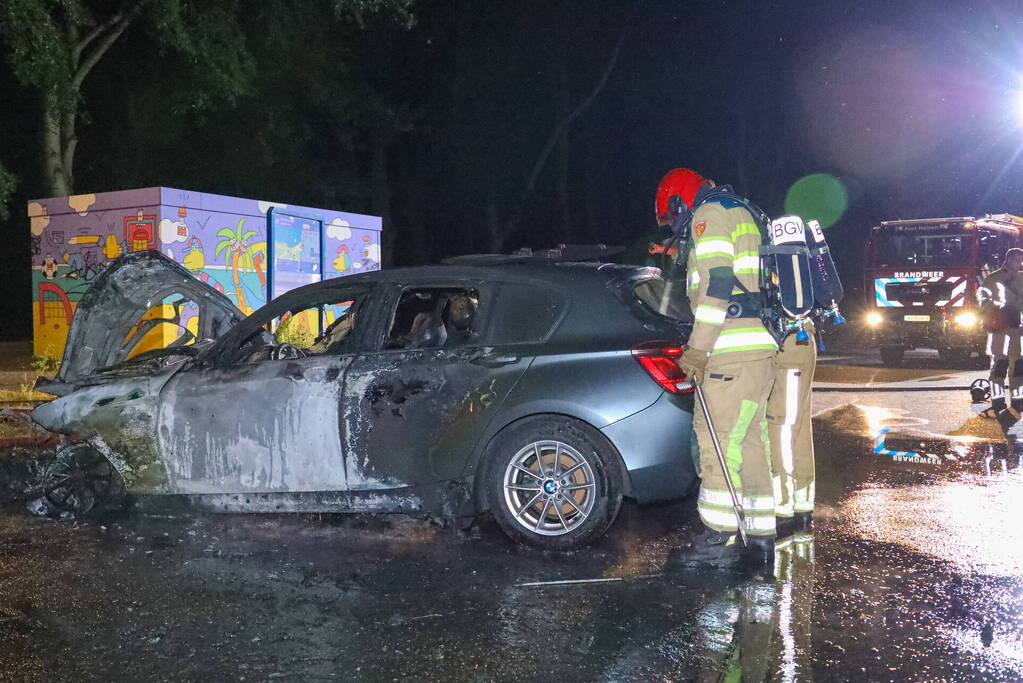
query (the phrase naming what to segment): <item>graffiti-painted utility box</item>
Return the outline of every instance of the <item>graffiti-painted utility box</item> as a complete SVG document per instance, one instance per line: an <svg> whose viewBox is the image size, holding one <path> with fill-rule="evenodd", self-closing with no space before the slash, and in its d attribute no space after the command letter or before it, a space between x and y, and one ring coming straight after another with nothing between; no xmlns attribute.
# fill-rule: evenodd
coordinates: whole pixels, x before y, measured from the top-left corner
<svg viewBox="0 0 1023 683"><path fill-rule="evenodd" d="M371 216L161 187L40 199L27 203L32 237L34 354L61 357L75 305L107 262L128 251L158 250L225 294L246 314L289 289L308 283L380 268L381 218Z"/></svg>

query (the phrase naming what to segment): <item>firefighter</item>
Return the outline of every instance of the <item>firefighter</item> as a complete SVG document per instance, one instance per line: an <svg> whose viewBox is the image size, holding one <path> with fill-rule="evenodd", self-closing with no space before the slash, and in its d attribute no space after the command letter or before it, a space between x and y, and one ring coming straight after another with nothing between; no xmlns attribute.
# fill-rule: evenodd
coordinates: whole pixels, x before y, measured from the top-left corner
<svg viewBox="0 0 1023 683"><path fill-rule="evenodd" d="M702 409L695 411L694 428L699 443L701 476L698 510L706 530L693 541L669 554L668 569L697 566L728 567L745 560L755 565L772 561L775 536L775 510L765 411L774 376L772 360L778 350L774 339L759 319L759 265L760 229L742 197L714 190L715 184L689 169L673 169L662 180L656 195L656 212L659 223L680 225L679 218L691 211L690 228L682 246L687 253L687 289L695 321L686 349L677 361L680 368L701 386L729 471L722 471ZM725 477L729 477L741 500L749 546L745 549L738 536L736 515Z"/></svg>
<svg viewBox="0 0 1023 683"><path fill-rule="evenodd" d="M811 391L817 356L814 324L807 319L803 327L808 339L799 339L796 334L789 334L784 340L774 362L774 385L768 401L767 416L774 485L775 507L779 535L788 535L797 530L806 530L811 526L815 489L815 469L811 417Z"/></svg>
<svg viewBox="0 0 1023 683"><path fill-rule="evenodd" d="M991 407L983 414L987 417L995 417L1007 428L1018 419L1023 406L1023 362L1021 362L1021 315L1023 304L1023 249L1011 248L1005 254L1002 267L988 275L977 292L978 302L984 314L984 328L988 332L987 353L991 359L990 379ZM1006 405L1006 387L1008 389L1014 414L1009 412Z"/></svg>

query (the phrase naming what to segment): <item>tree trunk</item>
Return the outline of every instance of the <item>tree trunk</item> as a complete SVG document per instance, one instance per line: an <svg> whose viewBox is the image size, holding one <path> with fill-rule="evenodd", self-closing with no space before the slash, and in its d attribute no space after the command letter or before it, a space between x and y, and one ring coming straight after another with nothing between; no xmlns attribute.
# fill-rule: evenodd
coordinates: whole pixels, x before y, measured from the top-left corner
<svg viewBox="0 0 1023 683"><path fill-rule="evenodd" d="M74 160L78 141L76 133L76 127L78 112L78 94L76 90L76 96L68 105L63 108L61 126L62 160L63 171L68 193L74 192Z"/></svg>
<svg viewBox="0 0 1023 683"><path fill-rule="evenodd" d="M624 22L614 45L597 79L589 93L577 103L575 107L557 122L535 161L517 203L510 216L504 223L502 242L512 236L518 227L528 202L547 163L563 135L567 134L571 126L597 99L602 93L617 65L622 48L628 35L632 16L643 0L639 0Z"/></svg>
<svg viewBox="0 0 1023 683"><path fill-rule="evenodd" d="M43 121L44 173L48 196L65 196L72 193L72 186L64 165L65 151L62 138L63 124L63 111L58 105L47 103L44 108Z"/></svg>
<svg viewBox="0 0 1023 683"><path fill-rule="evenodd" d="M104 21L93 26L87 35L81 36L77 22L81 17L66 16L64 40L70 49L71 65L70 79L66 86L66 91L53 90L43 93L43 167L45 180L50 196L65 196L73 193L73 165L78 141L76 131L77 120L82 84L92 70L138 15L147 0L139 0L124 11L117 12Z"/></svg>

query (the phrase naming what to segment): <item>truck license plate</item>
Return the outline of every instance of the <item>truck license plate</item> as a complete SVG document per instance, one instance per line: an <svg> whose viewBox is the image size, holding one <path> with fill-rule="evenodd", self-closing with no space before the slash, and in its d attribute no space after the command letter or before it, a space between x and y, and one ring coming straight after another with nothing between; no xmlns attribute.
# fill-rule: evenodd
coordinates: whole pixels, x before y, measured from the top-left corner
<svg viewBox="0 0 1023 683"><path fill-rule="evenodd" d="M908 314L903 317L904 321L915 322L930 322L930 315L916 314Z"/></svg>

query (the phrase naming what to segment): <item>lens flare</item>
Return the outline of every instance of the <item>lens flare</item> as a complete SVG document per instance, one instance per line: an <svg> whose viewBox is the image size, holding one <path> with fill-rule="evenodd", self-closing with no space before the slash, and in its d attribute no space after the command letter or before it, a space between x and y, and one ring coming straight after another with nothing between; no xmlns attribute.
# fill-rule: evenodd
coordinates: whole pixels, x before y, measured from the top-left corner
<svg viewBox="0 0 1023 683"><path fill-rule="evenodd" d="M797 215L805 220L816 219L823 228L828 228L841 218L848 206L848 192L840 179L828 174L818 173L805 176L797 180L789 189L785 199L785 213Z"/></svg>
<svg viewBox="0 0 1023 683"><path fill-rule="evenodd" d="M972 312L967 311L957 315L954 319L957 324L963 327L970 328L974 326L977 322L977 316Z"/></svg>

